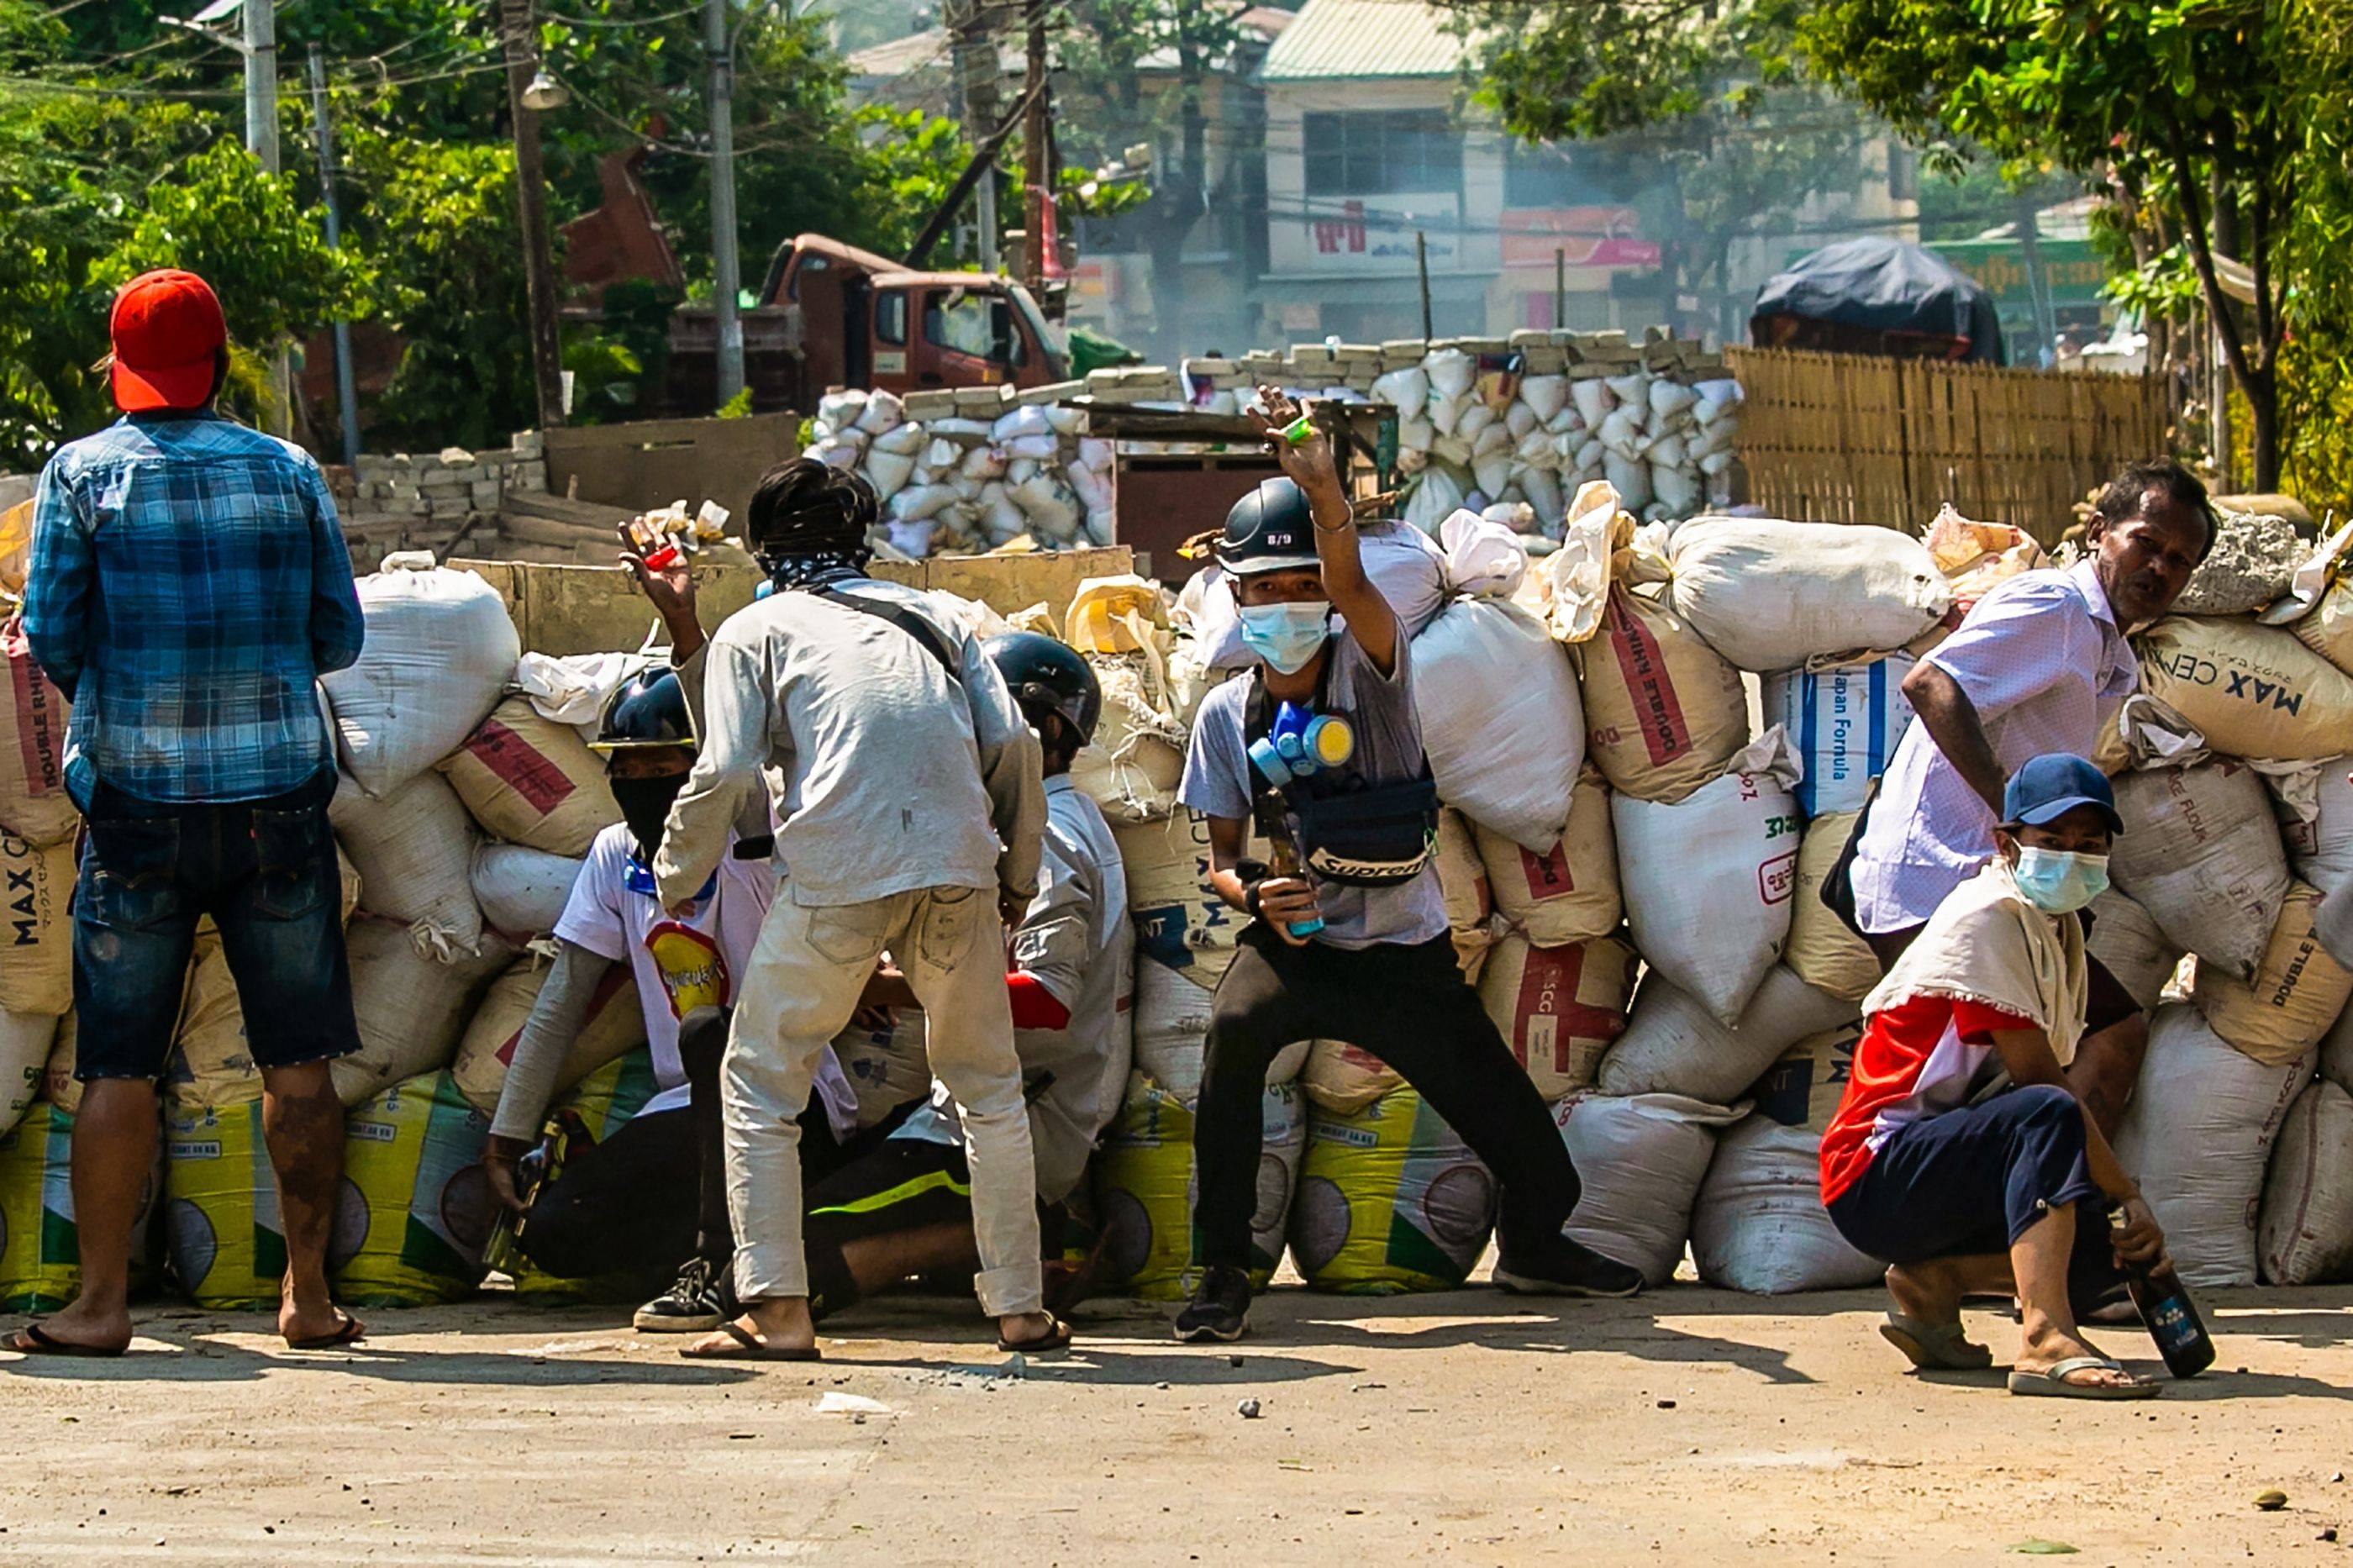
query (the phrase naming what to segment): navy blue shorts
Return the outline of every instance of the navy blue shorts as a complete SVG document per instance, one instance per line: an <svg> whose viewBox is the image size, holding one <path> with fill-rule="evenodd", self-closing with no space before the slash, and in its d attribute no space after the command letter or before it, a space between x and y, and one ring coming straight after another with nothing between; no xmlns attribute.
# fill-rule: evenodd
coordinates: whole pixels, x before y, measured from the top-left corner
<svg viewBox="0 0 2353 1568"><path fill-rule="evenodd" d="M248 802L171 804L144 801L98 784L90 805L74 900L74 994L79 1022L76 1078L159 1079L168 1064L198 921L212 916L240 1000L248 1050L259 1068L289 1067L345 1056L359 1048L341 918L340 873L325 811L336 783L332 770L285 795Z"/></svg>
<svg viewBox="0 0 2353 1568"><path fill-rule="evenodd" d="M2108 1203L2089 1174L2084 1114L2077 1100L2063 1088L2038 1085L2016 1088L1981 1102L1904 1126L1882 1145L1859 1177L1827 1207L1833 1223L1850 1243L1870 1257L1895 1266L1949 1257L2003 1253L2053 1205L2076 1205L2076 1237L2070 1271L2070 1295L2079 1307L2102 1300L2121 1279L2109 1238Z"/></svg>

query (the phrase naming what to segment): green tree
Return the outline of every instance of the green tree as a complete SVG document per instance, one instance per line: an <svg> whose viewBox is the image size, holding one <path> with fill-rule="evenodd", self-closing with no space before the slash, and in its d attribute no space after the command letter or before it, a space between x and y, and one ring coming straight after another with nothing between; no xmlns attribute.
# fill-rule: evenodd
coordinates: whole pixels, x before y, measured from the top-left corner
<svg viewBox="0 0 2353 1568"><path fill-rule="evenodd" d="M2300 163L2297 111L2310 93L2309 77L2294 47L2289 7L2259 0L2094 0L2088 7L2042 0L1827 0L1799 23L1802 47L1816 69L1917 139L1962 138L2016 165L2042 161L2116 189L2168 244L2183 247L2251 416L2253 481L2262 489L2278 483L2281 454L2280 352L2287 332ZM2251 301L2242 306L2225 287L2224 271L2234 259L2247 268Z"/></svg>

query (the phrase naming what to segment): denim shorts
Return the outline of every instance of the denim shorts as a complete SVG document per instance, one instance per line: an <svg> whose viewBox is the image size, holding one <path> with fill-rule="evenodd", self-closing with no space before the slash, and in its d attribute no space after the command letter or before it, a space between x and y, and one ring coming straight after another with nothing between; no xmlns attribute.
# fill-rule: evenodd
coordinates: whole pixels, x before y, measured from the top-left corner
<svg viewBox="0 0 2353 1568"><path fill-rule="evenodd" d="M77 1079L161 1079L172 1050L197 925L211 915L240 1000L249 1055L264 1069L344 1057L359 1048L341 918L338 862L325 812L336 778L326 770L312 783L278 797L235 803L156 803L128 796L100 781L90 803L74 901L74 989L78 1023Z"/></svg>

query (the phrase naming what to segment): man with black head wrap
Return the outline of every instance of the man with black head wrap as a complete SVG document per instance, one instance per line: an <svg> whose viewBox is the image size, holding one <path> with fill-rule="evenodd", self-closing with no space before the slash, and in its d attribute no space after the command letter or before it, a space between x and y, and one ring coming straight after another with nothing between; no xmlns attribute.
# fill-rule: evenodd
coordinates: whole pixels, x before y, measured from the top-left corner
<svg viewBox="0 0 2353 1568"><path fill-rule="evenodd" d="M722 1072L729 1207L737 1242L734 1284L744 1311L683 1353L706 1358L816 1359L803 1242L797 1122L828 1043L849 1022L880 956L888 950L927 1011L930 1066L958 1105L968 1150L981 1302L1008 1350L1060 1350L1069 1330L1044 1311L1032 1149L1005 977L1003 912L1024 910L1036 891L1045 807L1039 743L983 647L918 592L864 577L876 500L862 479L801 458L765 474L747 510L747 541L771 578L772 592L723 624L707 653L702 742L690 780L672 808L653 869L665 905L690 900L718 865L746 796L765 777L778 824L778 889L744 976Z"/></svg>

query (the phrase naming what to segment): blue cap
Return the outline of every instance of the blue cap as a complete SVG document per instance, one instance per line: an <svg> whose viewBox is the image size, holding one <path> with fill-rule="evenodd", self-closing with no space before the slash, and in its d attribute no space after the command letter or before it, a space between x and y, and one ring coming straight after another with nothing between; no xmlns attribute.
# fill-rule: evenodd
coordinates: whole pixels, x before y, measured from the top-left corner
<svg viewBox="0 0 2353 1568"><path fill-rule="evenodd" d="M2120 834L2125 830L2108 779L2091 762L2074 754L2055 752L2031 758L2010 777L2004 790L2003 809L2005 822L2036 826L2047 825L2077 806L2095 805L2106 820L2112 833Z"/></svg>

